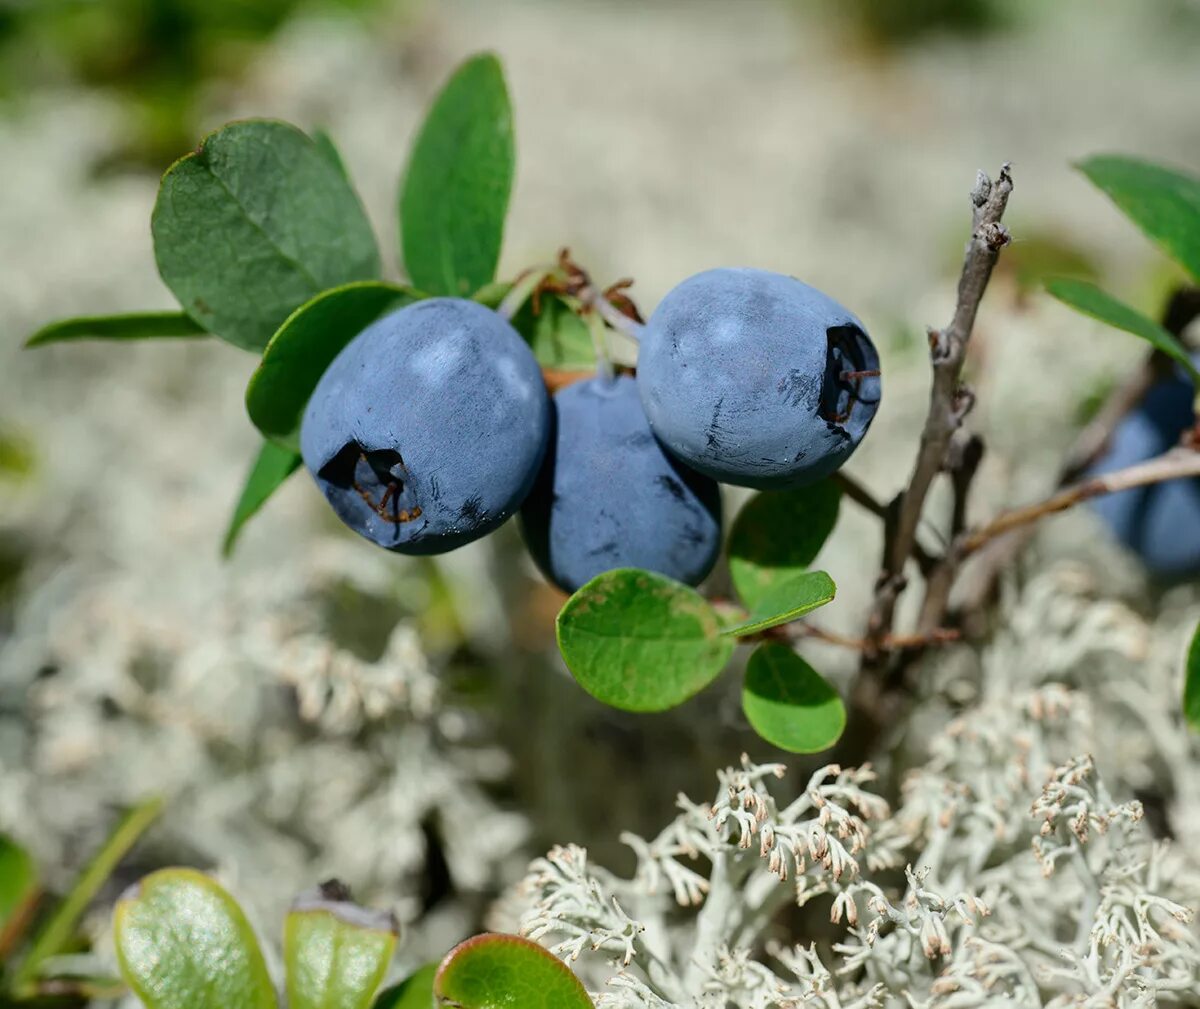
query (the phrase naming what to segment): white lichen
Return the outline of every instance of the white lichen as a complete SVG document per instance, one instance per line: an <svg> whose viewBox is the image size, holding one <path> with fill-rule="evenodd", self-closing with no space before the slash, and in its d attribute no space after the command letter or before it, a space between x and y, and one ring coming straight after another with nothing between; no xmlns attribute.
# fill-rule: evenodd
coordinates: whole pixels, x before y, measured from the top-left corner
<svg viewBox="0 0 1200 1009"><path fill-rule="evenodd" d="M1200 997L1200 945L1191 910L1200 904L1200 879L1188 854L1149 835L1139 802L1114 800L1081 744L1092 737L1094 718L1084 696L1053 683L1003 701L987 701L952 721L930 744L929 760L908 775L897 810L869 790L872 770L824 767L787 803L779 799L782 766L750 762L720 772L716 799L704 805L679 797L680 814L653 840L624 836L638 863L628 879L592 865L579 846L559 847L537 861L507 905L523 931L572 963L595 989L598 1005L615 1008L765 1009L779 1007L958 1009L999 1004L1034 1007L1188 1005ZM780 911L810 904L830 923L815 937L780 938Z"/></svg>

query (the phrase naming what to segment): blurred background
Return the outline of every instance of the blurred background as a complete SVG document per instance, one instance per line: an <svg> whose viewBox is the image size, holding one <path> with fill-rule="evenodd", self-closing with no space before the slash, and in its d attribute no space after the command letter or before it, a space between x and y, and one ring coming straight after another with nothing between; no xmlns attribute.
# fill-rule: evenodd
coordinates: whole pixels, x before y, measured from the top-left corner
<svg viewBox="0 0 1200 1009"><path fill-rule="evenodd" d="M1095 405L1144 355L1136 341L1070 313L1038 291L1045 273L1086 275L1153 315L1180 277L1070 164L1089 153L1121 152L1200 169L1200 4L1195 0L909 0L698 0L0 0L0 827L35 850L51 886L61 888L130 802L162 793L169 809L112 888L155 866L182 862L213 870L242 896L266 937L295 891L336 873L364 900L395 907L408 928L403 956L415 963L480 926L490 902L550 842L579 841L620 867L619 831L652 832L669 818L675 793L708 794L713 773L748 747L758 760L772 755L740 722L735 675L669 715L632 718L599 707L570 682L553 649L553 616L562 600L525 561L514 528L434 562L386 556L339 527L307 479L294 479L249 527L232 561L219 560L219 541L258 440L241 401L254 359L217 341L20 348L24 337L52 317L172 306L155 272L148 224L159 174L210 130L237 116L271 116L331 131L395 267L395 189L414 126L443 80L465 55L491 48L503 59L516 111L518 178L500 275L509 276L565 246L602 282L630 275L643 312L688 274L717 265L751 265L792 273L843 301L867 323L883 356L884 407L848 470L885 499L907 476L928 397L925 328L949 319L976 171L1012 161L1016 187L1007 218L1015 237L981 312L970 369L980 402L970 422L989 442L975 505L979 516L1048 491L1067 445ZM1046 523L1024 565L1029 576L1067 564L1083 598L1114 600L1164 635L1169 656L1198 613L1191 587L1153 591L1087 512ZM840 585L826 625L857 633L878 563L880 531L849 504L820 560ZM814 662L836 679L853 669L854 656L813 647Z"/></svg>

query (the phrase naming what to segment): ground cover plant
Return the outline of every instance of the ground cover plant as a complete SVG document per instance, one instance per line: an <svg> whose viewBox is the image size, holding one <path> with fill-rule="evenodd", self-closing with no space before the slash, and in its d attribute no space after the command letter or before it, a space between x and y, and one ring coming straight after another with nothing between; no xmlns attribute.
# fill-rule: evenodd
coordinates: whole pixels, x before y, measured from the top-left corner
<svg viewBox="0 0 1200 1009"><path fill-rule="evenodd" d="M903 806L904 833L870 830L888 805L864 790L871 773L860 765L908 710L919 657L973 632L1004 560L1033 522L1093 498L1121 538L1164 575L1195 570L1175 546L1189 528L1200 458L1193 444L1195 370L1180 337L1195 312L1168 310L1161 325L1082 280L1051 281L1050 294L1151 343L1145 375L1113 395L1064 467L1062 487L1041 501L979 520L969 498L985 440L964 426L976 398L962 376L975 318L995 265L1012 238L1003 220L1014 185L1009 165L969 189L970 228L952 321L928 333L933 376L929 411L907 486L888 502L839 470L870 429L887 378L865 325L830 296L788 276L728 266L686 278L644 316L623 279L603 287L566 251L505 281L495 278L515 164L511 112L499 62L485 54L465 63L440 93L413 144L397 200L404 282L384 279L373 231L330 139L273 121L238 121L211 135L165 174L152 222L158 268L181 311L67 320L44 328L29 341L218 337L261 357L245 394L248 414L265 439L230 523L225 549L280 484L304 467L343 523L376 545L403 554L439 554L489 534L517 513L533 560L569 596L557 617L558 647L576 681L602 703L637 713L674 708L708 686L745 645L742 715L768 743L801 754L837 747L836 758L780 816L764 781L782 769L750 763L724 773L721 793L707 809L683 801L684 816L654 843L635 838L640 901L665 882L680 905L701 904L694 941L680 944L662 906L634 907L621 881L585 874L582 853L563 848L535 867L529 886L537 900L514 925L576 958L589 949L619 952L615 1005L884 1005L901 996L933 1005L976 1005L997 992L1064 1006L1077 985L1107 990L1121 1006L1185 995L1196 980L1195 946L1171 924L1189 921L1190 889L1164 895L1140 838L1093 856L1088 835L1137 823L1141 807L1112 800L1083 753L1054 749L1011 790L1011 803L1031 805L1046 828L1027 838L1025 820L1005 826L1003 852L972 841L951 860L949 833L930 856L933 813ZM1016 840L1052 875L1060 858L1079 870L1078 953L1054 983L1030 979L1050 953L1017 963L946 922L970 926L1017 893L1029 860L1008 857ZM1200 283L1200 182L1188 175L1126 157L1098 156L1080 164L1084 173ZM836 597L832 575L810 568L846 500L881 519L886 538L871 612L860 638L833 637L807 617ZM782 899L768 888L789 875L833 899L834 922L851 927L832 972L814 950L778 954L796 980L755 960ZM828 638L860 654L859 672L844 697L795 648L807 636ZM720 482L757 490L724 533ZM1047 709L1074 703L1052 694L1032 696L1021 732L1039 731ZM954 503L946 524L930 516L929 491L945 477ZM1200 648L1192 648L1183 713L1196 722ZM733 597L702 591L723 547ZM919 579L923 593L913 626L899 624L900 600ZM858 880L857 853L875 846L880 882ZM346 1004L372 1005L381 972ZM973 786L941 766L936 789ZM157 992L126 969L129 984L152 1006ZM254 1005L276 996L259 967ZM707 879L678 861L698 855L713 868ZM469 1006L482 996L445 992L441 1004ZM919 861L888 896L906 852ZM757 843L767 869L739 854Z"/></svg>

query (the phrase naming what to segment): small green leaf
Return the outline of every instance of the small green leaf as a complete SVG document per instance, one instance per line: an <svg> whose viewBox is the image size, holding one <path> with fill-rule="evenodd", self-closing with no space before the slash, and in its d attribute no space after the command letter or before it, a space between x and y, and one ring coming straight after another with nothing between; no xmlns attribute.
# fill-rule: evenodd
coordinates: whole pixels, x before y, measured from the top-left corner
<svg viewBox="0 0 1200 1009"><path fill-rule="evenodd" d="M291 450L270 442L264 442L249 472L223 541L222 556L230 556L244 525L265 503L275 491L302 463L301 457Z"/></svg>
<svg viewBox="0 0 1200 1009"><path fill-rule="evenodd" d="M37 866L32 857L24 848L8 837L0 835L0 962L4 961L12 950L30 922L40 891Z"/></svg>
<svg viewBox="0 0 1200 1009"><path fill-rule="evenodd" d="M464 296L493 280L499 257L514 171L514 145L511 109L501 66L493 54L480 54L461 65L434 102L414 143L400 191L399 210L403 262L414 285L432 294Z"/></svg>
<svg viewBox="0 0 1200 1009"><path fill-rule="evenodd" d="M117 902L114 912L114 937L120 970L130 989L150 1009L277 1009L276 997L260 947L238 903L210 878L191 869L164 869L145 877Z"/></svg>
<svg viewBox="0 0 1200 1009"><path fill-rule="evenodd" d="M98 339L115 340L133 340L163 338L182 338L208 336L207 331L185 313L172 311L152 311L103 316L77 317L54 322L37 331L26 342L25 347L33 347L58 342Z"/></svg>
<svg viewBox="0 0 1200 1009"><path fill-rule="evenodd" d="M1047 282L1046 289L1052 296L1083 313L1141 338L1172 359L1187 371L1196 387L1200 390L1200 374L1192 363L1188 353L1179 340L1159 324L1090 283L1080 280L1056 279Z"/></svg>
<svg viewBox="0 0 1200 1009"><path fill-rule="evenodd" d="M298 899L285 919L284 946L288 1009L367 1009L386 973L396 946L399 925L391 914L366 910L337 894L327 894L327 884L319 890Z"/></svg>
<svg viewBox="0 0 1200 1009"><path fill-rule="evenodd" d="M163 177L151 222L159 273L188 315L209 331L242 348L260 351L292 311L322 291L351 281L378 278L381 269L376 243L361 203L341 171L312 140L296 128L281 122L250 120L231 124L205 138L198 150L175 163Z"/></svg>
<svg viewBox="0 0 1200 1009"><path fill-rule="evenodd" d="M438 969L434 984L436 1005L448 1009L588 1009L594 1009L594 1005L582 984L564 963L536 943L518 936L489 933L473 937L451 951Z"/></svg>
<svg viewBox="0 0 1200 1009"><path fill-rule="evenodd" d="M1183 710L1186 722L1193 731L1200 732L1200 626L1198 626L1192 637L1187 656L1185 688L1183 698Z"/></svg>
<svg viewBox="0 0 1200 1009"><path fill-rule="evenodd" d="M1124 156L1107 155L1088 158L1077 166L1098 187L1149 237L1158 244L1196 279L1200 282L1200 179L1156 164Z"/></svg>
<svg viewBox="0 0 1200 1009"><path fill-rule="evenodd" d="M830 748L840 737L846 724L846 712L841 697L825 679L789 647L777 642L766 642L757 647L748 661L742 696L743 709L751 725L760 736L773 745L793 753L815 753Z"/></svg>
<svg viewBox="0 0 1200 1009"><path fill-rule="evenodd" d="M373 1009L431 1009L434 1003L433 988L434 981L439 964L431 963L420 968L403 981L384 990L374 1002Z"/></svg>
<svg viewBox="0 0 1200 1009"><path fill-rule="evenodd" d="M763 593L758 603L744 622L724 627L720 633L729 636L746 636L793 621L832 601L836 592L836 585L824 570L800 574L776 583Z"/></svg>
<svg viewBox="0 0 1200 1009"><path fill-rule="evenodd" d="M836 524L841 496L840 489L832 480L825 480L811 486L792 491L770 491L757 494L741 509L732 527L728 548L731 575L738 594L748 607L754 608L761 602L765 593L778 583L806 571L815 558Z"/></svg>
<svg viewBox="0 0 1200 1009"><path fill-rule="evenodd" d="M380 281L353 282L322 292L296 309L283 323L267 345L262 358L247 387L246 406L252 421L266 437L295 448L298 444L299 427L307 402L325 371L343 348L369 324L388 312L417 300L421 296L412 289Z"/></svg>
<svg viewBox="0 0 1200 1009"><path fill-rule="evenodd" d="M662 575L638 569L615 569L595 577L569 598L557 617L557 640L568 669L585 690L600 701L623 710L645 712L665 710L678 705L708 685L718 675L732 654L733 643L721 637L718 614L695 590Z"/></svg>
<svg viewBox="0 0 1200 1009"><path fill-rule="evenodd" d="M144 801L127 812L76 880L67 895L39 930L12 981L13 990L22 995L28 995L43 961L59 954L73 938L79 919L123 858L162 811L162 800L156 797Z"/></svg>
<svg viewBox="0 0 1200 1009"><path fill-rule="evenodd" d="M546 294L539 298L538 310L535 314L533 299L527 300L513 318L512 323L529 344L538 362L545 367L564 370L590 370L596 367L595 345L586 323L565 301L556 295Z"/></svg>

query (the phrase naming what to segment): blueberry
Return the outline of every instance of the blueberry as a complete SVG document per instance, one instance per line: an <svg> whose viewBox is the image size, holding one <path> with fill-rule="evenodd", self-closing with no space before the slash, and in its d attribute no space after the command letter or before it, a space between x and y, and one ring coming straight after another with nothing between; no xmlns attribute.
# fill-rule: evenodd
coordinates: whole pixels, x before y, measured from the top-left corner
<svg viewBox="0 0 1200 1009"><path fill-rule="evenodd" d="M309 401L300 431L303 460L340 518L353 530L380 546L405 554L434 554L450 550L490 533L518 509L535 481L550 437L550 405L539 367L522 337L496 313L467 299L440 298L420 301L379 319L351 341L327 369Z"/></svg>
<svg viewBox="0 0 1200 1009"><path fill-rule="evenodd" d="M1200 572L1200 479L1188 478L1136 488L1092 499L1091 505L1122 543L1135 552L1152 574L1166 579L1177 578ZM1102 458L1090 469L1088 476L1100 475L1146 461L1179 444L1182 433L1195 423L1192 384L1180 371L1157 381L1148 391L1139 406L1120 421Z"/></svg>
<svg viewBox="0 0 1200 1009"><path fill-rule="evenodd" d="M711 571L721 547L721 508L719 486L666 454L652 433L641 406L635 381L630 377L594 378L570 385L554 396L554 441L536 485L521 512L521 523L531 553L546 577L570 593L598 574L617 567L637 567L652 570L695 586Z"/></svg>
<svg viewBox="0 0 1200 1009"><path fill-rule="evenodd" d="M651 427L669 451L697 470L723 482L766 489L803 486L824 479L843 464L861 441L880 404L880 377L855 375L879 369L878 355L862 324L848 311L821 292L793 278L756 269L711 269L685 280L666 295L644 329L638 359L638 386Z"/></svg>

